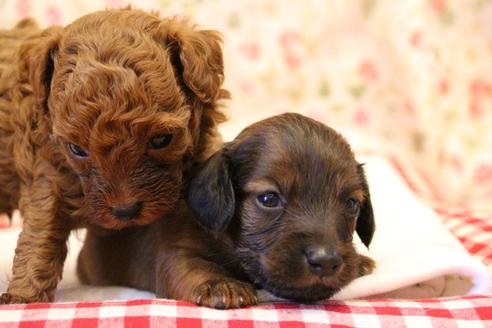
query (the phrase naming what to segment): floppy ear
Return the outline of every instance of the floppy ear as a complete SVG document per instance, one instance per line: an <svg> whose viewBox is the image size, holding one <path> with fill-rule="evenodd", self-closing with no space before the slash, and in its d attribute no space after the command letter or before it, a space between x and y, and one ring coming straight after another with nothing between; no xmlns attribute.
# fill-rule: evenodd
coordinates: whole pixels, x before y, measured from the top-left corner
<svg viewBox="0 0 492 328"><path fill-rule="evenodd" d="M58 50L59 42L61 38L63 29L60 27L52 27L43 31L40 35L29 40L20 49L20 59L18 69L21 81L29 83L32 87L38 109L43 114L48 114L48 109L47 102L49 97L54 67L54 62L53 58Z"/></svg>
<svg viewBox="0 0 492 328"><path fill-rule="evenodd" d="M368 247L371 241L374 234L375 228L375 223L369 189L363 168L361 163L358 167L358 173L362 182L363 189L366 196L361 206L360 213L356 225L356 231L364 244Z"/></svg>
<svg viewBox="0 0 492 328"><path fill-rule="evenodd" d="M227 161L224 157L223 150L220 150L208 159L197 175L192 178L187 191L187 200L188 204L195 214L200 225L213 232L218 233L224 230L232 219L235 209L235 196Z"/></svg>
<svg viewBox="0 0 492 328"><path fill-rule="evenodd" d="M163 41L171 53L172 61L182 79L183 84L203 103L213 103L221 94L220 87L224 81L223 60L221 45L222 40L219 33L211 30L197 30L187 22L174 18L163 20L158 28L156 38Z"/></svg>

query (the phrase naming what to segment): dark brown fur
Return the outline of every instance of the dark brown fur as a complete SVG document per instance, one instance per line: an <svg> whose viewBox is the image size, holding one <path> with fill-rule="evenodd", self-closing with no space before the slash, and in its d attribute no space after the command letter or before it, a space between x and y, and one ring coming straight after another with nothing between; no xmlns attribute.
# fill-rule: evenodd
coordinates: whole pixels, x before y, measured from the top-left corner
<svg viewBox="0 0 492 328"><path fill-rule="evenodd" d="M97 12L84 16L66 27L51 27L42 31L31 20L25 20L12 30L0 30L0 211L9 213L19 207L24 218L23 229L19 237L13 267L13 274L7 292L0 296L0 303L14 303L52 301L55 288L61 277L67 250L66 243L70 230L84 225L92 229L117 229L148 224L172 212L181 197L184 184L183 175L196 164L209 157L220 139L215 126L225 118L218 109L220 100L229 94L220 87L223 81L223 66L220 38L216 32L196 29L188 23L173 18L161 19L156 15L129 9ZM138 211L129 219L117 218L114 209L126 208L127 204L137 204ZM161 135L171 138L169 145L158 148L152 145L154 137ZM77 145L87 156L75 156L69 144Z"/></svg>
<svg viewBox="0 0 492 328"><path fill-rule="evenodd" d="M148 226L101 234L89 233L79 258L78 272L82 282L100 285L117 284L155 291L158 296L185 300L212 307L227 308L256 304L257 300L254 284L278 296L295 300L311 302L329 297L355 278L373 271L374 261L357 253L351 240L355 229L366 246L370 244L374 231L374 221L369 191L361 165L357 163L347 142L336 132L320 123L297 114L284 114L252 125L210 158L191 181L187 198L195 217L183 202L170 220L156 222ZM282 206L272 208L261 205L258 196L274 192L282 199ZM312 249L323 255L313 260ZM333 261L335 255L339 257L336 266Z"/></svg>

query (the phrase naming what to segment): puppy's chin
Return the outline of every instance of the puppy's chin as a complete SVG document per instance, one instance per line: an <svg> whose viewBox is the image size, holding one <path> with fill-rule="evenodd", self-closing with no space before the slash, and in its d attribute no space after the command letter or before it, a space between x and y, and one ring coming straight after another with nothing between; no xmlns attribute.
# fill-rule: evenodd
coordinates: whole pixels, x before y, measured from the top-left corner
<svg viewBox="0 0 492 328"><path fill-rule="evenodd" d="M106 206L102 208L93 207L89 206L85 216L91 225L97 226L106 229L121 229L129 227L147 225L171 213L177 205L177 199L164 199L167 201L160 204L155 204L159 202L149 203L147 207L142 210L143 211L134 217L126 219L119 218L112 214L108 207Z"/></svg>
<svg viewBox="0 0 492 328"><path fill-rule="evenodd" d="M112 229L110 230L116 229L116 230L134 226L141 226L149 224L155 221L161 217L165 215L164 211L161 215L147 216L139 216L131 219L125 220L120 219L110 214L102 215L98 216L97 214L89 219L90 223L96 226L101 227L105 229Z"/></svg>
<svg viewBox="0 0 492 328"><path fill-rule="evenodd" d="M322 278L309 274L305 275L294 280L290 279L285 279L275 276L271 276L262 269L255 272L249 271L248 275L255 284L259 287L278 297L301 302L310 303L328 299L341 289L345 284L340 281L337 277L330 277Z"/></svg>
<svg viewBox="0 0 492 328"><path fill-rule="evenodd" d="M316 283L300 287L294 287L289 284L283 284L282 282L266 279L262 279L263 281L259 282L261 287L272 294L278 297L295 301L307 303L311 303L323 300L329 298L339 291L341 287L335 286L330 286L320 283Z"/></svg>

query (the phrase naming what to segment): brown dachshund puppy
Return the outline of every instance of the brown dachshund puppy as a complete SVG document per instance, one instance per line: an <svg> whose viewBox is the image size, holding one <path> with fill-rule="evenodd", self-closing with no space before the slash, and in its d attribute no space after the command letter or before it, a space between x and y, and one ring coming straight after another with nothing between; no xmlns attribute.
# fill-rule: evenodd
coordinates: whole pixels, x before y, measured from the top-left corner
<svg viewBox="0 0 492 328"><path fill-rule="evenodd" d="M366 246L370 244L375 228L369 191L361 165L357 163L349 146L342 136L325 125L297 114L284 114L257 123L245 129L237 138L211 157L191 181L187 198L195 218L184 204L167 221L158 221L149 226L128 229L103 235L89 232L79 258L78 273L83 283L124 285L155 291L157 296L186 300L210 307L227 308L257 304L254 284L280 297L301 301L311 302L330 297L355 278L373 271L374 263L370 258L357 254L352 239L355 229Z"/></svg>
<svg viewBox="0 0 492 328"><path fill-rule="evenodd" d="M61 277L67 251L66 242L72 228L87 226L92 228L115 229L148 224L174 210L182 193L183 177L197 163L207 158L216 150L218 134L215 126L225 118L218 109L219 101L228 95L221 87L223 80L223 66L220 39L216 32L197 29L185 22L175 19L160 19L157 15L128 9L97 12L84 16L66 27L51 27L42 31L30 20L22 21L14 30L0 30L0 211L9 213L19 207L25 220L18 241L13 266L13 274L7 292L0 296L0 304L47 301L53 301L55 288Z"/></svg>

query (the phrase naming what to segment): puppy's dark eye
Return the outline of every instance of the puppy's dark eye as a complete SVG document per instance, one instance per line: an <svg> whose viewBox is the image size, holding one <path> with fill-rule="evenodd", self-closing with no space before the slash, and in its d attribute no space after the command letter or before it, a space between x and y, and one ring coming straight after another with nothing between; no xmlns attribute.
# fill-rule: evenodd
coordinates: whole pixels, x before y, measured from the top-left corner
<svg viewBox="0 0 492 328"><path fill-rule="evenodd" d="M163 148L167 146L171 143L172 139L172 134L163 134L153 137L149 142L149 146L154 149L159 149Z"/></svg>
<svg viewBox="0 0 492 328"><path fill-rule="evenodd" d="M269 192L269 193L262 194L257 197L257 200L261 206L267 207L270 208L274 208L280 206L280 198L278 194L273 192Z"/></svg>
<svg viewBox="0 0 492 328"><path fill-rule="evenodd" d="M69 142L68 147L69 149L74 156L81 158L86 158L88 155L87 151L84 150L84 149L77 145L70 143Z"/></svg>
<svg viewBox="0 0 492 328"><path fill-rule="evenodd" d="M352 198L348 198L345 205L347 211L351 214L358 214L360 207L360 202Z"/></svg>

